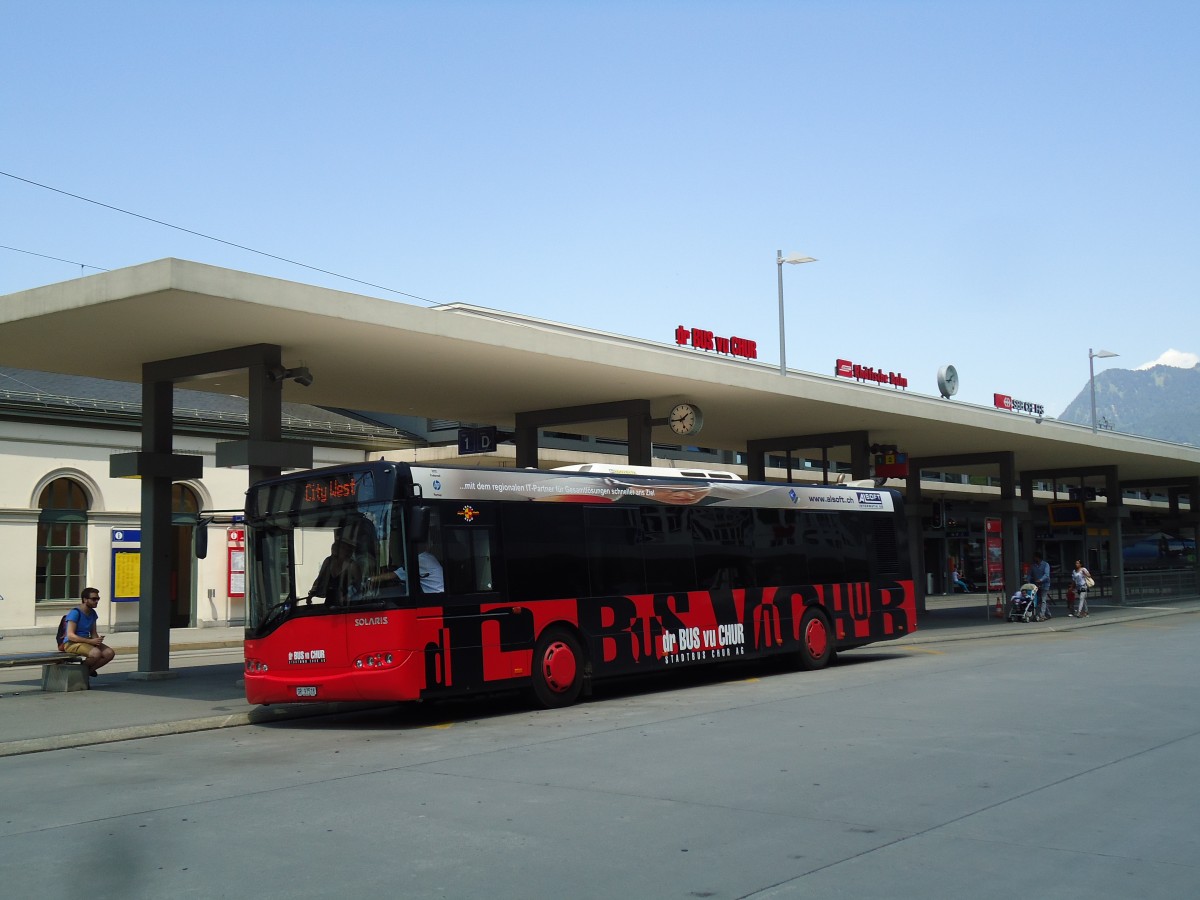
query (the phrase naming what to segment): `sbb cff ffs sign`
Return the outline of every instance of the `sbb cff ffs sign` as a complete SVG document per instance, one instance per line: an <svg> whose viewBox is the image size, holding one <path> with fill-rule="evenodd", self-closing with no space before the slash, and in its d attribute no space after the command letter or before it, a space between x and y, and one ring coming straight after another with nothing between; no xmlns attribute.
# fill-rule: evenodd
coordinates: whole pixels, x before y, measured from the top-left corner
<svg viewBox="0 0 1200 900"><path fill-rule="evenodd" d="M748 359L757 359L756 341L738 337L716 337L712 331L694 328L689 329L681 325L675 331L676 345L685 346L689 345L696 349L716 352Z"/></svg>
<svg viewBox="0 0 1200 900"><path fill-rule="evenodd" d="M1029 413L1038 416L1044 415L1044 406L1033 402L1015 399L1009 395L994 393L994 406L998 408L1016 412Z"/></svg>

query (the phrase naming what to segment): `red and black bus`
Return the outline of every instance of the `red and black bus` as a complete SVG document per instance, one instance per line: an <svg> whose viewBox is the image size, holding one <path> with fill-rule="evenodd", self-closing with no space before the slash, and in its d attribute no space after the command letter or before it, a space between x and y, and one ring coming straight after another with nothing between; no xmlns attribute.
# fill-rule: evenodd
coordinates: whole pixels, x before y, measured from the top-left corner
<svg viewBox="0 0 1200 900"><path fill-rule="evenodd" d="M253 703L347 700L420 700L523 687L544 707L570 705L596 680L714 662L788 654L803 668L822 668L841 650L905 636L915 631L915 602L902 497L891 490L580 472L416 466L384 461L286 475L256 484L247 494L246 696Z"/></svg>

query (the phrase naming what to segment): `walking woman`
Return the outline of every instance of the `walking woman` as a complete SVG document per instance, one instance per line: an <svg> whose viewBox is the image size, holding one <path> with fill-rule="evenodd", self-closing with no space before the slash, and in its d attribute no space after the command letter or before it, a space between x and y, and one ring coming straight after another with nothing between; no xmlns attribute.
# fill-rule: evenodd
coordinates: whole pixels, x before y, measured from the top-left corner
<svg viewBox="0 0 1200 900"><path fill-rule="evenodd" d="M1074 564L1072 579L1077 600L1075 610L1068 616L1079 617L1088 616L1087 595L1089 588L1094 582L1090 572L1083 566L1081 561L1077 559Z"/></svg>

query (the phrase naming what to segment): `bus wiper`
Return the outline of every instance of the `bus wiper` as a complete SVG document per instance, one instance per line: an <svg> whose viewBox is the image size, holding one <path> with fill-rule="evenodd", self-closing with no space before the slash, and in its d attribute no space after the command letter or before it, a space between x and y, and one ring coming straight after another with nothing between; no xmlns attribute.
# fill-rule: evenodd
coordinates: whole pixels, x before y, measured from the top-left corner
<svg viewBox="0 0 1200 900"><path fill-rule="evenodd" d="M282 601L269 609L260 627L260 631L264 631L284 618L290 612L291 606L290 598Z"/></svg>

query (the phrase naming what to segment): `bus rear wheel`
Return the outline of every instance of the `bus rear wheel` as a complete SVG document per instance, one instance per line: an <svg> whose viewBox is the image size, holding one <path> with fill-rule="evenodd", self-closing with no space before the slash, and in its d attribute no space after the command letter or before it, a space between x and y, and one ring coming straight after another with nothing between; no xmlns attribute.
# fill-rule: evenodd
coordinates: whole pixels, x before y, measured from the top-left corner
<svg viewBox="0 0 1200 900"><path fill-rule="evenodd" d="M802 670L817 670L826 667L834 658L834 637L828 618L819 610L809 608L802 619L800 631L800 647L798 651L798 665Z"/></svg>
<svg viewBox="0 0 1200 900"><path fill-rule="evenodd" d="M582 691L585 660L579 643L575 636L565 629L554 628L547 631L538 641L534 651L532 682L532 692L537 703L545 708L555 708L568 706L576 702Z"/></svg>

